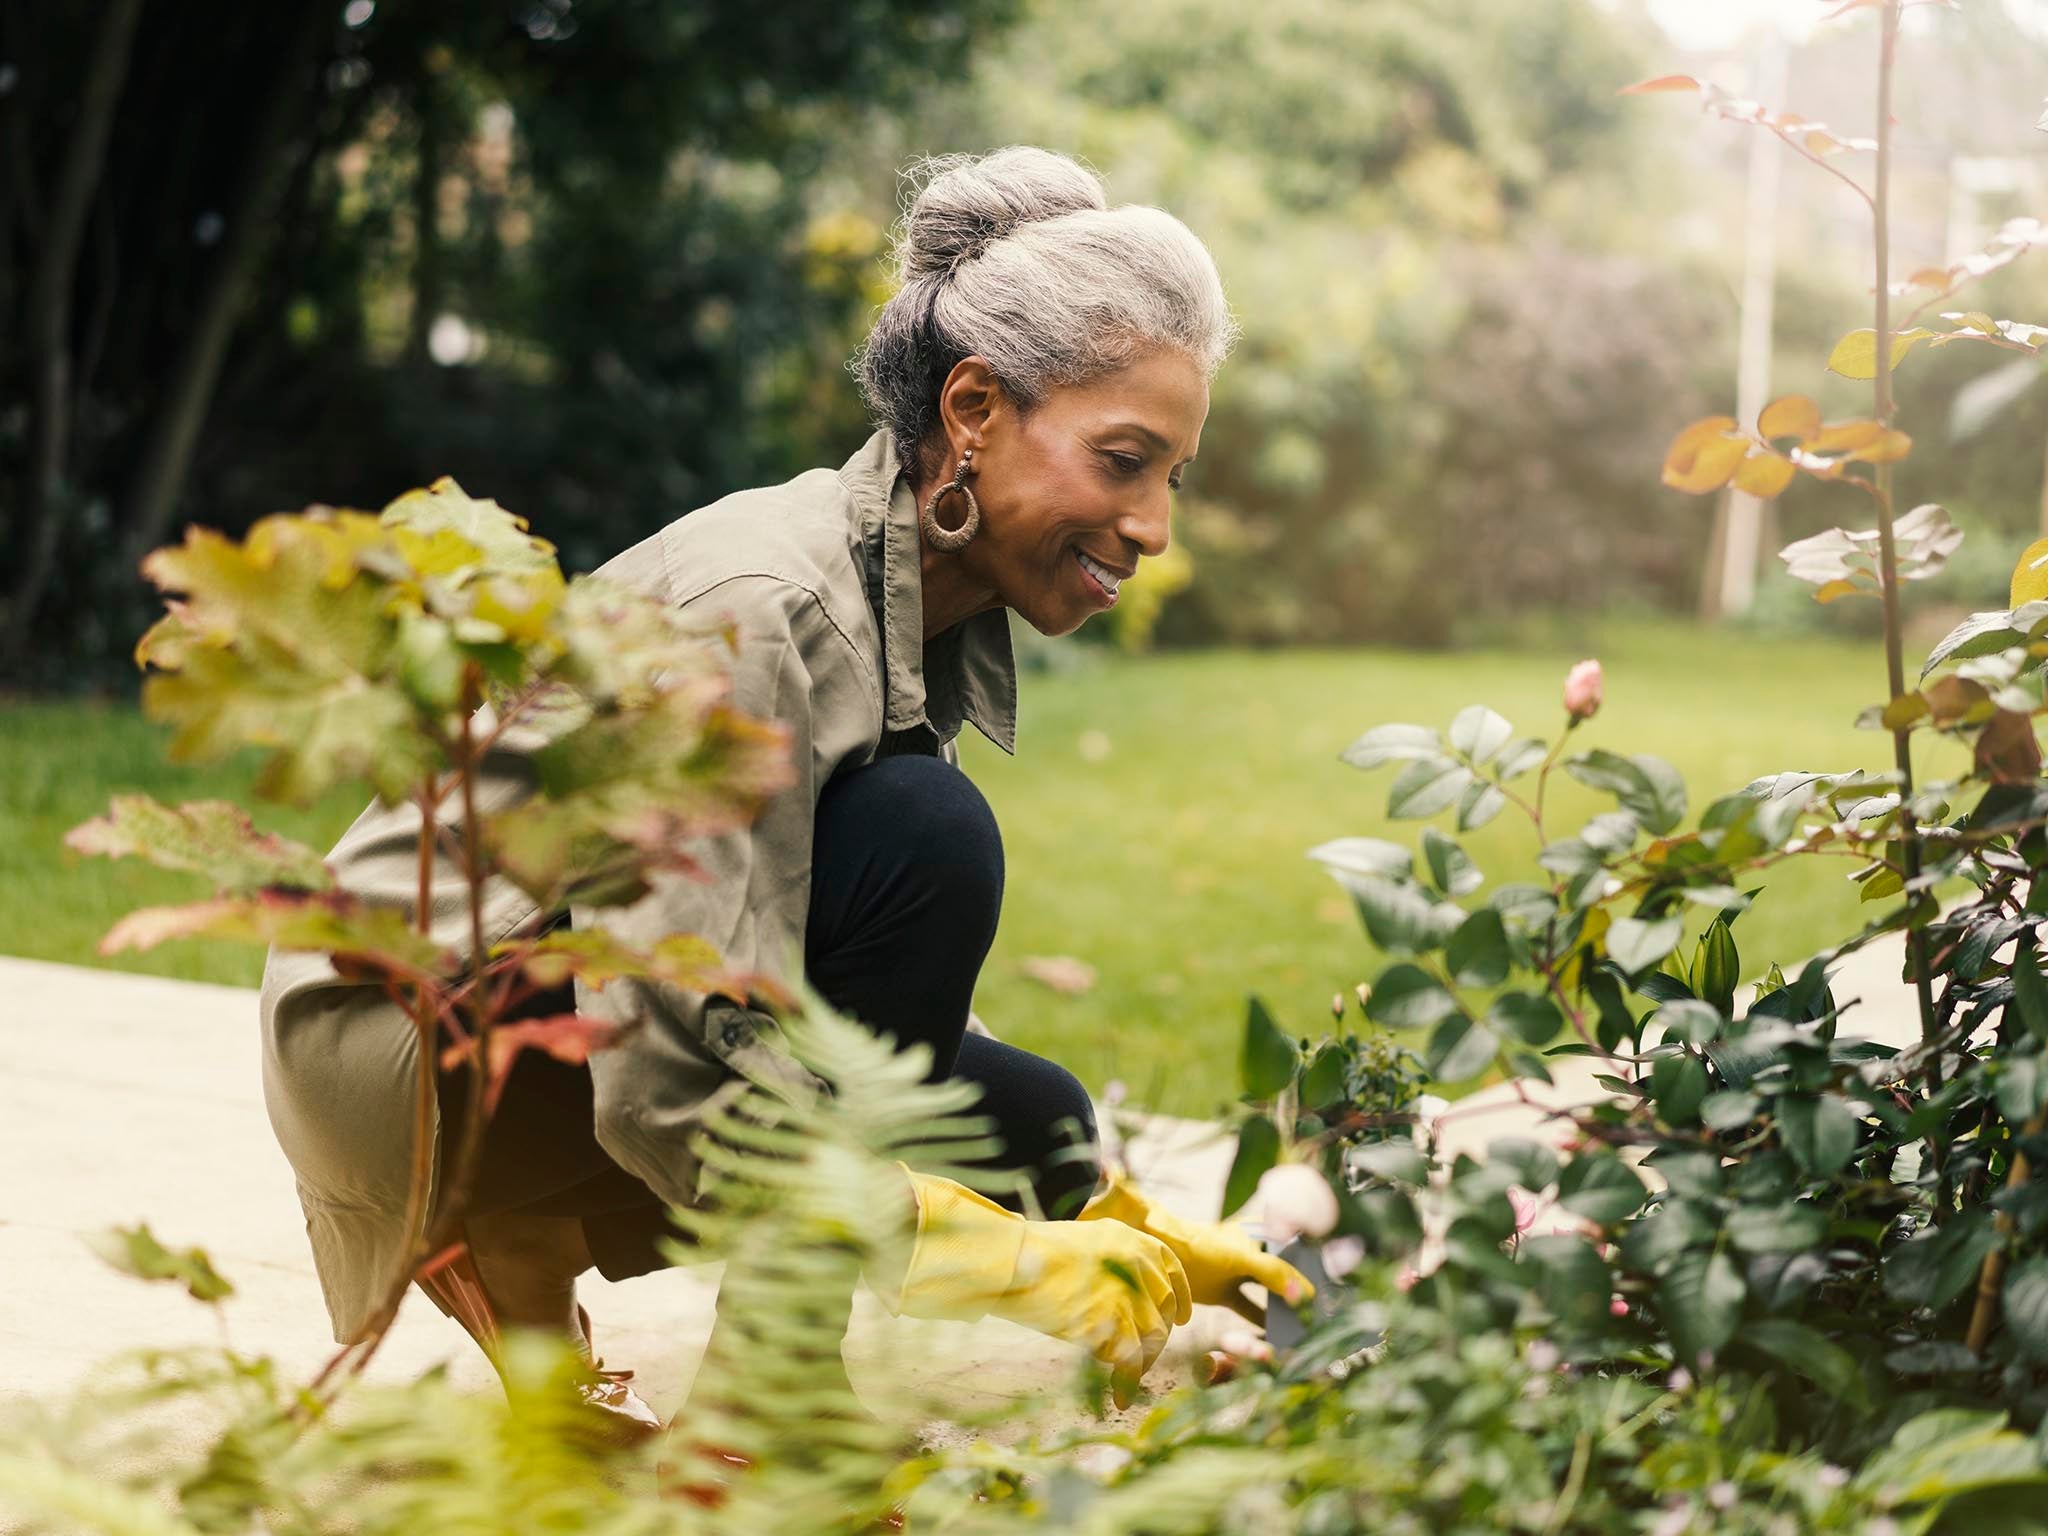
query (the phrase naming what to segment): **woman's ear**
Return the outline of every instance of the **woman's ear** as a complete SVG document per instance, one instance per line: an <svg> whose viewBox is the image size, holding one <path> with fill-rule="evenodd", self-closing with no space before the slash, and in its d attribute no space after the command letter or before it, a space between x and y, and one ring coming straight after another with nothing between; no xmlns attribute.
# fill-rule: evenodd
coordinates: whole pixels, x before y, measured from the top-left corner
<svg viewBox="0 0 2048 1536"><path fill-rule="evenodd" d="M1007 400L992 368L979 355L970 355L954 365L941 389L939 399L940 422L955 460L967 450L984 446L990 424L1003 410Z"/></svg>

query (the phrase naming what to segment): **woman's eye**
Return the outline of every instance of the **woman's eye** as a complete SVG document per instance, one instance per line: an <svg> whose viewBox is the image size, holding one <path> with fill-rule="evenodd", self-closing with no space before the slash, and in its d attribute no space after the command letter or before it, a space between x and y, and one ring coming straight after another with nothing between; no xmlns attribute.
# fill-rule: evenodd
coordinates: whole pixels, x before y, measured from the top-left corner
<svg viewBox="0 0 2048 1536"><path fill-rule="evenodd" d="M1128 453L1111 451L1109 456L1124 474L1136 474L1144 467L1144 460L1139 456Z"/></svg>

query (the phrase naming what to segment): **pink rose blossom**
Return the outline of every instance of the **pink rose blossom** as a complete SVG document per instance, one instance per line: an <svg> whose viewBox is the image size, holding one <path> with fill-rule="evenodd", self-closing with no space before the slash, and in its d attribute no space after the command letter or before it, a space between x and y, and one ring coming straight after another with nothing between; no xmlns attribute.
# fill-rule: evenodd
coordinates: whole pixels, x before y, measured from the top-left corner
<svg viewBox="0 0 2048 1536"><path fill-rule="evenodd" d="M1329 1239L1322 1247L1321 1256L1325 1273L1333 1280L1341 1280L1357 1268L1364 1258L1364 1243L1360 1236L1346 1235Z"/></svg>
<svg viewBox="0 0 2048 1536"><path fill-rule="evenodd" d="M1626 1317L1630 1311L1626 1299L1617 1294L1610 1299L1610 1315L1617 1317Z"/></svg>
<svg viewBox="0 0 2048 1536"><path fill-rule="evenodd" d="M1518 1186L1511 1186L1506 1193L1513 1210L1516 1234L1527 1234L1545 1203L1542 1199Z"/></svg>
<svg viewBox="0 0 2048 1536"><path fill-rule="evenodd" d="M1300 1236L1322 1238L1335 1227L1339 1214L1336 1196L1320 1171L1304 1163L1281 1164L1267 1171L1260 1180L1256 1193L1265 1234L1277 1250Z"/></svg>
<svg viewBox="0 0 2048 1536"><path fill-rule="evenodd" d="M1563 702L1569 716L1575 721L1591 718L1600 708L1604 695L1604 679L1601 664L1597 659L1587 659L1576 664L1569 671L1563 688Z"/></svg>

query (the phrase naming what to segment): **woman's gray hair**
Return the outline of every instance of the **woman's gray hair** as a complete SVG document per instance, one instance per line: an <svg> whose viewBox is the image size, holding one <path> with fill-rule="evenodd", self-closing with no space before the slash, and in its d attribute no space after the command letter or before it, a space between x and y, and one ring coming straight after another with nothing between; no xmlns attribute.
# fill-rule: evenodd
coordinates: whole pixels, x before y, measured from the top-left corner
<svg viewBox="0 0 2048 1536"><path fill-rule="evenodd" d="M1178 350L1213 375L1237 335L1213 260L1201 240L1174 216L1147 205L1107 206L1101 178L1066 156L1025 145L982 154L923 159L904 173L912 188L894 246L901 287L881 309L851 364L876 423L891 430L902 464L915 466L938 422L940 390L955 364L971 354L985 359L1012 400L1027 411L1058 385L1084 382L1117 370L1153 347Z"/></svg>

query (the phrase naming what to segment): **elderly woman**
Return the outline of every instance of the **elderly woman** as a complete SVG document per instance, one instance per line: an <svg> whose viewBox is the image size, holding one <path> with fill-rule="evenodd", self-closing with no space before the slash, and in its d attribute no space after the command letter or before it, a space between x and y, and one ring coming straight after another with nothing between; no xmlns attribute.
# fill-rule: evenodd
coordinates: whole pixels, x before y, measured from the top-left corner
<svg viewBox="0 0 2048 1536"><path fill-rule="evenodd" d="M1210 254L1182 223L1153 207L1107 207L1099 179L1069 159L1032 148L931 162L900 236L901 288L879 313L855 364L879 429L843 466L735 495L682 517L608 563L604 574L737 629L735 703L789 728L797 780L754 825L702 850L710 881L671 879L606 924L631 941L701 933L735 966L773 969L800 952L809 982L839 1010L932 1055L931 1074L973 1082L1024 1188L1000 1203L943 1180L910 1175L919 1233L905 1273L871 1278L891 1308L928 1317L1005 1316L1083 1345L1129 1380L1144 1372L1193 1301L1250 1307L1244 1280L1304 1295L1307 1282L1233 1227L1176 1222L1065 1142L1095 1139L1089 1095L1064 1068L970 1027L970 997L997 925L1005 868L990 807L957 766L955 739L964 722L1013 751L1017 700L1008 611L1054 636L1115 605L1120 583L1167 546L1170 497L1195 453L1232 323ZM505 1324L555 1329L589 1346L574 1280L591 1266L614 1280L658 1268L668 1208L697 1198L693 1134L703 1102L730 1073L777 1073L765 1015L698 996L621 984L538 1008L575 1006L637 1026L584 1070L526 1053L487 1128L462 1261L425 1284L487 1348ZM366 988L346 985L320 957L273 954L264 989L267 1102L298 1184L337 1338L362 1335L382 1284L415 1238L403 1230L412 1079L410 1027ZM370 808L331 858L345 886L403 905L411 893L416 811ZM653 1417L619 1381L593 1378L585 1397L629 1417ZM463 1096L452 1073L440 1093L440 1145L452 1145Z"/></svg>

